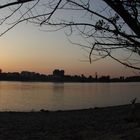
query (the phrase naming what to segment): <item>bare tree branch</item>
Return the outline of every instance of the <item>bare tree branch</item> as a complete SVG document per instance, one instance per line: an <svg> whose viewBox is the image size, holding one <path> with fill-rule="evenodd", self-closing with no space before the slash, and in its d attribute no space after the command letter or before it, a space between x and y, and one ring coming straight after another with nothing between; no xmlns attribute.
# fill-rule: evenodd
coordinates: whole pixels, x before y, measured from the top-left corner
<svg viewBox="0 0 140 140"><path fill-rule="evenodd" d="M140 0L129 1L131 0L101 0L100 2L95 0L33 0L18 0L14 2L8 1L0 5L0 10L8 9L8 7L14 7L14 10L10 10L10 12L5 13L4 17L0 17L0 25L6 27L6 29L2 30L0 36L2 36L19 24L26 21L26 22L37 25L44 31L58 31L63 29L67 37L75 36L73 37L77 42L73 41L72 44L80 46L86 49L89 54L89 61L90 63L97 60L103 59L107 57L111 58L116 61L125 66L133 69L140 70L140 66L134 65L140 61ZM117 56L112 55L120 52L124 52L122 56L126 59L121 59ZM75 39L78 36L79 39L80 37L80 41ZM134 60L136 63L132 63ZM101 3L100 6L97 4Z"/></svg>
<svg viewBox="0 0 140 140"><path fill-rule="evenodd" d="M0 9L6 8L7 7L16 5L29 2L34 1L36 0L17 0L19 1L9 3L2 5L0 5Z"/></svg>

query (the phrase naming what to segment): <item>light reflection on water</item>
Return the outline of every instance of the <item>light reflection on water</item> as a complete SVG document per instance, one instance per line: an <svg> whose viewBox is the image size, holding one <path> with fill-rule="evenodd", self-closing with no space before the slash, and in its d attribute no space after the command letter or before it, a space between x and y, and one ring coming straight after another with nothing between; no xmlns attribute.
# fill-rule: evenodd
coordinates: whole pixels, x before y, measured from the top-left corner
<svg viewBox="0 0 140 140"><path fill-rule="evenodd" d="M34 110L36 111L41 109L50 110L63 110L76 109L91 108L105 106L118 105L131 103L129 101L136 97L138 98L137 102L140 102L140 83L56 83L26 82L0 82L0 111L29 111Z"/></svg>

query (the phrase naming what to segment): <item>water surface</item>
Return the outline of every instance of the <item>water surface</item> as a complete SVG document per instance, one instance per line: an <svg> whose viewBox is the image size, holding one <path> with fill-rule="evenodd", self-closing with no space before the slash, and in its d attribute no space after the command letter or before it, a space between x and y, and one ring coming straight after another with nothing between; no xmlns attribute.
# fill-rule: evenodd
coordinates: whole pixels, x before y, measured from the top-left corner
<svg viewBox="0 0 140 140"><path fill-rule="evenodd" d="M99 107L117 105L128 104L133 98L137 97L137 102L140 102L140 83L53 83L31 82L2 82L4 81L0 82L0 111L30 111L32 110L37 111L41 109L52 110L60 110L81 109Z"/></svg>

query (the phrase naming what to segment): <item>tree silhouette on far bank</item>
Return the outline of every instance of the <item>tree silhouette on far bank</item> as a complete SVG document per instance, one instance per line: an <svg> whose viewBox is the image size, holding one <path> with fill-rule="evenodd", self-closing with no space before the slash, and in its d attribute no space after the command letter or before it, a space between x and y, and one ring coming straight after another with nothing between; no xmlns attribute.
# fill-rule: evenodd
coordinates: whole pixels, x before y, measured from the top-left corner
<svg viewBox="0 0 140 140"><path fill-rule="evenodd" d="M44 30L49 31L55 31L63 29L65 30L65 34L70 38L70 42L76 45L80 46L87 51L89 55L88 58L91 64L94 60L95 61L109 57L127 67L135 69L140 70L140 65L139 67L140 59L140 1L138 0L84 0L16 0L18 1L10 0L7 0L0 2L0 8L1 12L6 11L5 14L0 15L0 23L1 27L7 25L6 29L2 30L1 36L3 35L13 28L18 24L25 21L39 26ZM78 42L74 41L77 39L71 39L74 35L78 38Z"/></svg>

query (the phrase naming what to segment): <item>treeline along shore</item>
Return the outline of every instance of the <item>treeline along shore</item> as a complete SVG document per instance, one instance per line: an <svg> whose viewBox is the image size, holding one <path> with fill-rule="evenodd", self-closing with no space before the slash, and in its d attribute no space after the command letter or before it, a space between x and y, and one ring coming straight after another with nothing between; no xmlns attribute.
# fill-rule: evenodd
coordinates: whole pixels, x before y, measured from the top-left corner
<svg viewBox="0 0 140 140"><path fill-rule="evenodd" d="M109 75L105 76L98 76L96 72L95 75L96 76L88 75L90 76L78 75L65 75L65 71L63 70L55 69L52 74L53 75L47 75L34 72L27 71L17 72L2 72L2 70L0 70L0 81L22 81L43 82L140 82L140 76L132 76L128 77L120 76L122 77L111 78Z"/></svg>

